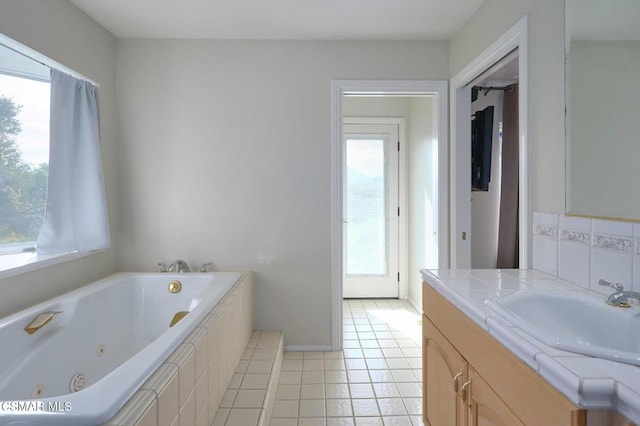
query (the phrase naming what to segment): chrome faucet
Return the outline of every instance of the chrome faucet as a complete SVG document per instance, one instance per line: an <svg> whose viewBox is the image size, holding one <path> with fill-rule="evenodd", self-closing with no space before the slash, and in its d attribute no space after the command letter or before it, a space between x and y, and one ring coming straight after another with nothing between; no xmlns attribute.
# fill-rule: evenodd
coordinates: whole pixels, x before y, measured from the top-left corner
<svg viewBox="0 0 640 426"><path fill-rule="evenodd" d="M631 306L628 302L629 299L634 299L640 302L640 292L630 291L625 291L623 285L619 283L611 283L604 280L600 278L598 284L602 286L607 286L612 288L616 291L607 298L606 303L612 306L624 308L628 308Z"/></svg>
<svg viewBox="0 0 640 426"><path fill-rule="evenodd" d="M186 262L180 259L178 259L171 263L168 269L168 272L171 272L186 273L190 272L190 269Z"/></svg>

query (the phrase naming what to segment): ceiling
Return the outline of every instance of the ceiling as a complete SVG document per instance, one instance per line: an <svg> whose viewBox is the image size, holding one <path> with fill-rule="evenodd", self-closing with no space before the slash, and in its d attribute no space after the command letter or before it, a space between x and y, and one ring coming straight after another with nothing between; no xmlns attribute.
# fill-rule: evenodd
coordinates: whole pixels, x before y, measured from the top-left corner
<svg viewBox="0 0 640 426"><path fill-rule="evenodd" d="M444 40L452 38L485 0L218 0L70 0L76 5L114 35L119 38L264 39L286 40L291 39L320 40Z"/></svg>

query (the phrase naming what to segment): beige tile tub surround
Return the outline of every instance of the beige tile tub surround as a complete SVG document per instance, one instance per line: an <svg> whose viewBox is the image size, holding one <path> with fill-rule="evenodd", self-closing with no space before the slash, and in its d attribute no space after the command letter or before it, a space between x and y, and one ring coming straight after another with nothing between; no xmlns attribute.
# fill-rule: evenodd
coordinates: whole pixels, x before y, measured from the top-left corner
<svg viewBox="0 0 640 426"><path fill-rule="evenodd" d="M283 333L275 331L254 331L220 403L220 407L212 425L217 426L268 426L270 421L272 409L275 399L283 358Z"/></svg>
<svg viewBox="0 0 640 426"><path fill-rule="evenodd" d="M209 425L213 421L223 396L252 336L253 308L253 277L251 272L243 274L221 301L211 311L123 407L106 425L111 426L148 426ZM256 337L255 346L260 341Z"/></svg>

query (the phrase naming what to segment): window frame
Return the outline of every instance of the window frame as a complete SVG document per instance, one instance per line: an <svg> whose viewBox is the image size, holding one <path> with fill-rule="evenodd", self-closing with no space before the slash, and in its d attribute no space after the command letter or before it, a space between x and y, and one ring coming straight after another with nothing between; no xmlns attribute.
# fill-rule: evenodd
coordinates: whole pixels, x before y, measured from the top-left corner
<svg viewBox="0 0 640 426"><path fill-rule="evenodd" d="M61 253L47 254L40 254L28 249L35 246L33 242L15 244L16 249L20 246L28 250L17 253L2 254L5 250L0 246L0 279L18 275L88 256L105 251L106 249L87 251L74 251ZM0 45L12 50L19 54L23 55L49 68L55 69L77 78L85 80L94 85L99 89L100 84L68 67L12 39L1 33L0 34ZM17 77L34 79L27 75Z"/></svg>

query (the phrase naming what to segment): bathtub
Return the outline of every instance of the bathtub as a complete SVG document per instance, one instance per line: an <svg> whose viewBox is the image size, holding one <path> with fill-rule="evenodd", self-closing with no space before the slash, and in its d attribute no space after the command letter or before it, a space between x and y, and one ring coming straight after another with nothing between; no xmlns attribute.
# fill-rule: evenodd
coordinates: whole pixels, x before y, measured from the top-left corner
<svg viewBox="0 0 640 426"><path fill-rule="evenodd" d="M119 273L0 320L0 424L41 425L99 425L111 419L127 401L208 314L242 276L238 273L141 274ZM24 327L40 313L62 311L32 335L25 333ZM167 288L172 280L179 280L182 286L181 291L172 294ZM189 312L172 327L168 327L176 313L182 311Z"/></svg>

